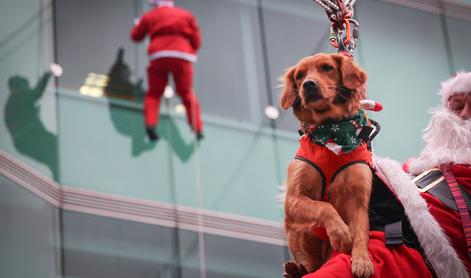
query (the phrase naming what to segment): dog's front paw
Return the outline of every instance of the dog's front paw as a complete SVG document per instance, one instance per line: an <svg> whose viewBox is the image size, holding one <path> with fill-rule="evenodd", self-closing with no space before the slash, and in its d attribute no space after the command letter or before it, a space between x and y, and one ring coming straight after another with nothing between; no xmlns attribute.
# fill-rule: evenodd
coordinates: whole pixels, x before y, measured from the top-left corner
<svg viewBox="0 0 471 278"><path fill-rule="evenodd" d="M308 272L302 263L298 265L296 262L290 261L289 261L284 264L284 268L285 272L283 275L284 278L300 278L308 273Z"/></svg>
<svg viewBox="0 0 471 278"><path fill-rule="evenodd" d="M352 257L352 265L351 267L353 275L358 278L368 278L374 275L374 267L368 255L368 253L364 254L366 255L361 255L353 254Z"/></svg>
<svg viewBox="0 0 471 278"><path fill-rule="evenodd" d="M343 223L337 223L334 228L333 228L327 231L327 234L329 238L330 242L331 245L333 249L344 253L349 253L352 249L352 244L353 242L351 234L347 225Z"/></svg>

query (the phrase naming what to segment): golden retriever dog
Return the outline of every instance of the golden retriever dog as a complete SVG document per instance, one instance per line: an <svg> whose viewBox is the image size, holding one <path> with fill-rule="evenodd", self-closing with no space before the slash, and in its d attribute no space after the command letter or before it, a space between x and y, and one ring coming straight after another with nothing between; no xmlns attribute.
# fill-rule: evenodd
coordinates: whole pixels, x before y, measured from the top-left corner
<svg viewBox="0 0 471 278"><path fill-rule="evenodd" d="M285 277L300 277L304 274L317 270L330 256L333 250L352 254L352 273L357 277L369 277L374 274L374 269L367 250L369 235L368 205L372 186L372 172L369 164L362 161L350 161L353 163L345 163L345 159L349 160L352 153L337 155L322 145L312 143L313 152L324 152L318 156L327 166L318 166L318 162L305 159L295 159L289 164L286 193L284 205L285 215L285 226L289 248L296 262L285 263ZM288 69L284 76L284 88L281 98L281 105L284 110L293 107L295 115L304 126L323 127L324 123L341 123L349 120L362 111L360 106L361 90L367 79L367 74L354 63L351 58L337 54L318 54L303 59L295 66ZM322 240L313 232L317 229L324 230L328 240ZM356 149L362 149L363 155L372 158L363 141ZM325 174L324 167L337 169L334 174ZM311 139L308 132L302 136L300 142ZM341 161L337 162L337 156Z"/></svg>

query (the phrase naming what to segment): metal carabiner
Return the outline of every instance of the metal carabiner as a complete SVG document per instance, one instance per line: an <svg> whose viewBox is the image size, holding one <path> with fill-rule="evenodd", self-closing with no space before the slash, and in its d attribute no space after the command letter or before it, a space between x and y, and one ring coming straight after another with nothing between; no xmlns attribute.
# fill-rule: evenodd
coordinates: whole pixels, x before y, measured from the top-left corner
<svg viewBox="0 0 471 278"><path fill-rule="evenodd" d="M323 7L331 23L331 27L329 39L331 44L334 48L338 48L339 52L346 52L352 55L357 44L359 32L359 23L352 18L354 14L354 5L356 0L332 0L313 0L318 4ZM353 30L351 30L351 24L353 24Z"/></svg>
<svg viewBox="0 0 471 278"><path fill-rule="evenodd" d="M339 30L341 31L337 31L336 34L337 47L339 52L350 52L346 45L345 45L344 41L346 38L347 37L346 30Z"/></svg>

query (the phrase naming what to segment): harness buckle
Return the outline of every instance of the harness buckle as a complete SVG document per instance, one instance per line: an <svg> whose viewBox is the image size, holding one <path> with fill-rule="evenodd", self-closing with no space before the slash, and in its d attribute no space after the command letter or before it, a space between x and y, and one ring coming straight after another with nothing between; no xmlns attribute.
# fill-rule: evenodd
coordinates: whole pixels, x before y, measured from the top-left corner
<svg viewBox="0 0 471 278"><path fill-rule="evenodd" d="M370 137L373 133L375 129L375 128L368 126L363 126L361 130L358 135L358 139L359 138L365 141L369 141L370 139Z"/></svg>
<svg viewBox="0 0 471 278"><path fill-rule="evenodd" d="M386 245L388 246L401 245L403 242L402 221L398 221L385 225L385 229Z"/></svg>

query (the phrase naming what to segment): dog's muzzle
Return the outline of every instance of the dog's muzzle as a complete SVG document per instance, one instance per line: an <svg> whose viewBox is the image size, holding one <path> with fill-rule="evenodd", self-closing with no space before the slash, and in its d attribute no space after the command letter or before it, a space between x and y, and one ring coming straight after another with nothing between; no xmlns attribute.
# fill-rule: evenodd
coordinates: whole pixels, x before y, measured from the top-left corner
<svg viewBox="0 0 471 278"><path fill-rule="evenodd" d="M305 100L308 102L313 102L318 100L322 98L322 95L320 94L318 84L313 80L307 80L302 84L303 88Z"/></svg>

